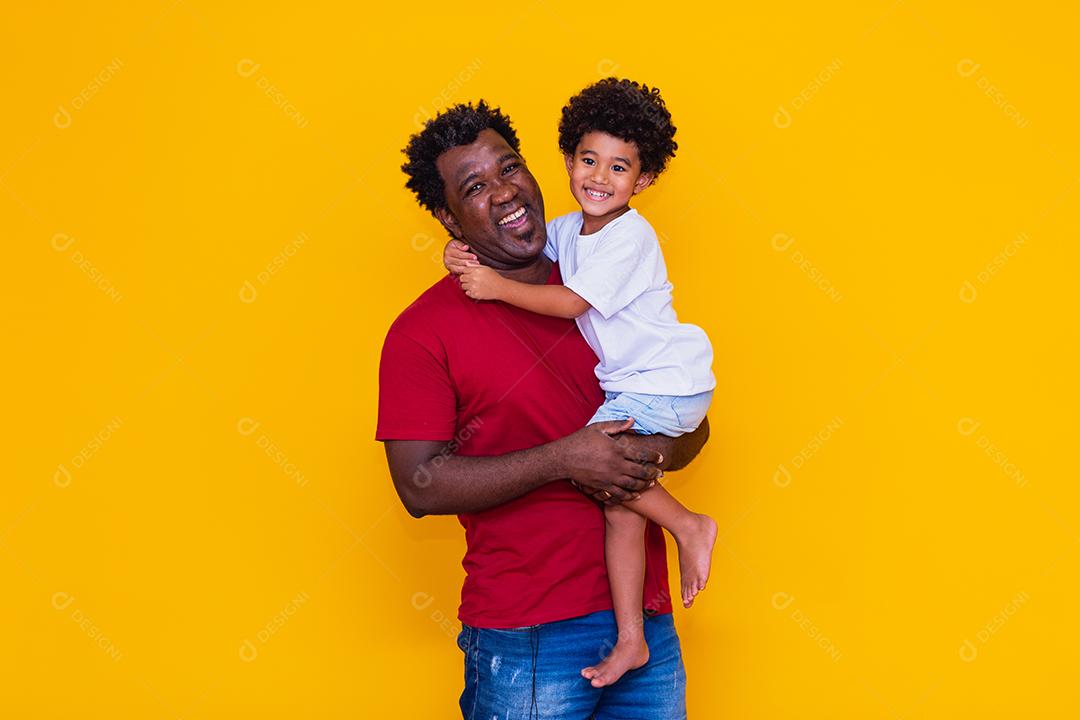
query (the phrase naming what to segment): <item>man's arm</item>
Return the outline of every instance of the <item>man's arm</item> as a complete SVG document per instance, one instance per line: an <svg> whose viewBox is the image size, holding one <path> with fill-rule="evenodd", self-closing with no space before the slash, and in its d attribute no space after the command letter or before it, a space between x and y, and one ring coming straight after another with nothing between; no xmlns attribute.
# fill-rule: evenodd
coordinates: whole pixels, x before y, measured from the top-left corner
<svg viewBox="0 0 1080 720"><path fill-rule="evenodd" d="M677 437L672 437L661 435L644 435L626 432L615 436L617 442L637 452L655 452L660 454L659 466L661 470L672 471L683 469L696 457L709 438L710 430L708 419L704 418L696 431ZM582 488L583 492L591 495L597 500L609 505L616 503L607 498L603 492Z"/></svg>
<svg viewBox="0 0 1080 720"><path fill-rule="evenodd" d="M642 443L617 441L610 436L628 428L629 422L611 421L588 426L566 437L535 448L490 457L466 457L452 454L447 442L391 440L385 442L387 458L395 487L406 509L415 517L433 514L453 514L479 512L512 500L548 482L570 477L589 494L599 494L606 502L619 502L630 499L651 485L660 474L660 452ZM669 447L668 453L679 454L678 450Z"/></svg>
<svg viewBox="0 0 1080 720"><path fill-rule="evenodd" d="M468 267L460 277L462 288L470 298L481 300L499 300L523 309L544 315L569 319L575 319L590 309L591 305L571 289L561 285L543 285L524 283L505 278L489 267L476 265Z"/></svg>
<svg viewBox="0 0 1080 720"><path fill-rule="evenodd" d="M661 435L643 435L632 433L623 433L615 437L619 443L626 439L635 449L659 452L663 455L663 460L660 464L661 469L667 471L675 471L683 469L695 459L709 438L710 432L708 419L706 416L695 431L676 437Z"/></svg>

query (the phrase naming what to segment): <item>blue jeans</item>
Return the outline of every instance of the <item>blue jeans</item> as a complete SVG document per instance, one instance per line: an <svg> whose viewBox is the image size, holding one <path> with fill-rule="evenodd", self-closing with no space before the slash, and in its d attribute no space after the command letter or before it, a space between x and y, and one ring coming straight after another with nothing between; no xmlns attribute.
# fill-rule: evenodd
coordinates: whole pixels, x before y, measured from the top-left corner
<svg viewBox="0 0 1080 720"><path fill-rule="evenodd" d="M556 720L685 720L685 674L680 645L671 614L658 615L642 620L651 658L645 666L627 672L616 684L596 689L579 673L584 667L596 664L613 649L618 633L612 610L604 610L573 619L508 630L474 628L464 624L457 642L465 657L465 687L459 702L464 720L527 720L537 718Z"/></svg>
<svg viewBox="0 0 1080 720"><path fill-rule="evenodd" d="M605 392L605 401L586 424L611 420L623 420L632 417L635 421L631 431L643 434L660 434L675 437L692 432L699 426L708 411L713 394L711 390L690 396L675 396L653 395L629 392Z"/></svg>

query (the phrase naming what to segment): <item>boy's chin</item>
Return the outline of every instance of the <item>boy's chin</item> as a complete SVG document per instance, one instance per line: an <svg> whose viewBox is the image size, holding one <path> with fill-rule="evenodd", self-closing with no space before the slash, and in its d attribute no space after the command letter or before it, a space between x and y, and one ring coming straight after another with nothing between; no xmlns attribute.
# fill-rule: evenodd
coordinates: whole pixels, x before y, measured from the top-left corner
<svg viewBox="0 0 1080 720"><path fill-rule="evenodd" d="M623 205L617 205L611 202L610 206L602 208L596 207L595 203L581 204L583 214L590 217L597 218L603 218L626 206Z"/></svg>

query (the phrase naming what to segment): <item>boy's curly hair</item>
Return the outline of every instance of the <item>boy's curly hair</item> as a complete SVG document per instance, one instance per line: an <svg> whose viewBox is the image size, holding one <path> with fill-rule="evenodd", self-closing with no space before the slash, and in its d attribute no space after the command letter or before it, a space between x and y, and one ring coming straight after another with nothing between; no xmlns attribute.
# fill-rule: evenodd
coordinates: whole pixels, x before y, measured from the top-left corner
<svg viewBox="0 0 1080 720"><path fill-rule="evenodd" d="M477 105L460 103L441 112L427 122L421 131L411 136L407 146L402 150L408 159L400 168L409 176L405 186L414 192L420 205L433 213L438 209L447 209L444 183L435 162L442 153L452 148L473 143L484 129L493 129L501 135L512 149L520 155L520 143L509 117L496 108L491 107L482 99Z"/></svg>
<svg viewBox="0 0 1080 720"><path fill-rule="evenodd" d="M563 109L559 129L559 146L564 154L574 155L583 135L593 131L604 132L628 142L633 142L637 147L643 172L649 172L657 176L664 171L669 160L674 157L678 146L674 139L676 130L659 90L630 80L609 77L590 85L569 100Z"/></svg>

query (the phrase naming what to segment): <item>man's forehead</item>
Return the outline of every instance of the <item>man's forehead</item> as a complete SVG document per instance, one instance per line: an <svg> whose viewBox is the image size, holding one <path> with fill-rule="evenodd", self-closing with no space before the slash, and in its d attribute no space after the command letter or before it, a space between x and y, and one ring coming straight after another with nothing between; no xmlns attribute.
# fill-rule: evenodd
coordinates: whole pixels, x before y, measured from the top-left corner
<svg viewBox="0 0 1080 720"><path fill-rule="evenodd" d="M457 146L446 151L438 158L437 163L445 175L451 178L458 178L487 163L494 163L508 154L516 154L503 137L495 130L489 128L482 131L474 142L468 145Z"/></svg>

